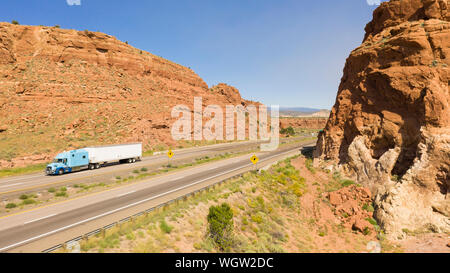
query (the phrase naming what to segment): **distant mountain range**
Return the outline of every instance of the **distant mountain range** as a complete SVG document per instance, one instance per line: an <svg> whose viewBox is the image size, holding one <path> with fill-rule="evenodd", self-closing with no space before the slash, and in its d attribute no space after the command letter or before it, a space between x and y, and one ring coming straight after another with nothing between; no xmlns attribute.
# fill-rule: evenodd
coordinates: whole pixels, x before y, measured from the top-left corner
<svg viewBox="0 0 450 273"><path fill-rule="evenodd" d="M329 117L330 111L331 110L323 109L319 109L304 107L280 107L280 116L283 117L325 117L325 118Z"/></svg>
<svg viewBox="0 0 450 273"><path fill-rule="evenodd" d="M280 111L286 112L287 111L299 112L306 113L311 113L318 112L324 109L309 108L307 107L280 107Z"/></svg>

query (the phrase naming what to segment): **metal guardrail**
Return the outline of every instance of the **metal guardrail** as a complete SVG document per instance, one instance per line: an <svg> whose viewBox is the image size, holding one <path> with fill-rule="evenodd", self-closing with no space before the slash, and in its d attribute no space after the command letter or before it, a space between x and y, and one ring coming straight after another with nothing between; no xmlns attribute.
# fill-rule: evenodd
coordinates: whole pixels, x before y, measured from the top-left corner
<svg viewBox="0 0 450 273"><path fill-rule="evenodd" d="M98 229L94 230L83 235L72 239L61 244L56 245L41 252L46 253L50 253L60 249L65 249L69 246L73 245L78 242L83 240L87 240L91 237L95 236L104 232L123 223L129 222L134 219L147 213L150 213L160 208L166 207L178 201L187 199L188 198L206 190L209 190L217 185L221 185L228 180L237 178L242 176L249 171L244 172L225 179L219 181L213 184L204 187L176 198L153 207L135 214L131 216L127 217Z"/></svg>

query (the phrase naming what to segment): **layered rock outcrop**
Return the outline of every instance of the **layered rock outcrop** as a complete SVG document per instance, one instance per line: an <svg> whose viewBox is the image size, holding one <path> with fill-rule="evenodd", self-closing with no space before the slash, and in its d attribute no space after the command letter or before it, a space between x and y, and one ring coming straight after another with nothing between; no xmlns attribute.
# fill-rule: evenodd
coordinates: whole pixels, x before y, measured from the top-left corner
<svg viewBox="0 0 450 273"><path fill-rule="evenodd" d="M170 135L170 128L174 121L170 114L173 106L183 104L193 109L194 97L202 97L204 105L235 105L248 104L246 100L242 99L237 89L224 84L211 88L191 69L133 47L109 35L97 32L68 30L50 27L14 25L0 22L0 168L22 165L23 160L31 156L50 155L61 150L92 145L140 141L144 143L146 150L166 144L175 144Z"/></svg>
<svg viewBox="0 0 450 273"><path fill-rule="evenodd" d="M290 127L296 128L317 129L322 129L325 127L327 120L326 118L280 118L280 129L284 129Z"/></svg>
<svg viewBox="0 0 450 273"><path fill-rule="evenodd" d="M366 27L366 34L362 45L353 51L347 60L336 101L324 132L320 134L315 153L316 158L336 161L349 175L353 175L361 183L371 188L375 197L375 216L387 233L394 237L402 236L404 230L415 230L441 232L450 231L450 195L450 97L448 88L450 81L449 69L450 61L450 2L443 0L392 0L382 3L374 12L372 21Z"/></svg>

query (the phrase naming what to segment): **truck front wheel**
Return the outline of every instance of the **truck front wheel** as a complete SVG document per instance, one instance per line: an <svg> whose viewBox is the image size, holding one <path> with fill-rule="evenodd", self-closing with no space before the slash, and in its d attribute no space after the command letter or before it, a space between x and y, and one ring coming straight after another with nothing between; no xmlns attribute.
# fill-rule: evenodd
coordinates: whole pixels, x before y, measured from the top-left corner
<svg viewBox="0 0 450 273"><path fill-rule="evenodd" d="M64 174L64 170L63 169L59 169L58 172L59 176L60 175Z"/></svg>

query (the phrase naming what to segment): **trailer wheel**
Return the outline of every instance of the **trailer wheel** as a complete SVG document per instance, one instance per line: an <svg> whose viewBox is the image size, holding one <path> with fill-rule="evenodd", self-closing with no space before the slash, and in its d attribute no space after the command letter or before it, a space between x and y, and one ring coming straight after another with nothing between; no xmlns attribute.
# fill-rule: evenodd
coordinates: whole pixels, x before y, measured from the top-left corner
<svg viewBox="0 0 450 273"><path fill-rule="evenodd" d="M95 165L93 164L89 164L88 168L90 169L88 170L94 170L95 169Z"/></svg>
<svg viewBox="0 0 450 273"><path fill-rule="evenodd" d="M132 163L135 163L136 161L136 159L134 157L132 160Z"/></svg>
<svg viewBox="0 0 450 273"><path fill-rule="evenodd" d="M96 164L95 165L95 169L99 169L100 168L100 164L98 163Z"/></svg>
<svg viewBox="0 0 450 273"><path fill-rule="evenodd" d="M64 170L63 169L59 169L58 172L59 176L60 175L64 174Z"/></svg>
<svg viewBox="0 0 450 273"><path fill-rule="evenodd" d="M132 159L128 159L128 163L132 163Z"/></svg>

